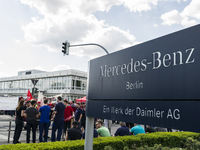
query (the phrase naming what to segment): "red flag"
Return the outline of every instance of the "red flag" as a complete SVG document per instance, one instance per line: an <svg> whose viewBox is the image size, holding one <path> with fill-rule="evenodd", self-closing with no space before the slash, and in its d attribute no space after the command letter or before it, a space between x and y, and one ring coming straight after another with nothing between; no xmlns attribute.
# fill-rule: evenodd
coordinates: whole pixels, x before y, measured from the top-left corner
<svg viewBox="0 0 200 150"><path fill-rule="evenodd" d="M74 116L70 116L68 117L63 121L70 121L73 117L74 119Z"/></svg>
<svg viewBox="0 0 200 150"><path fill-rule="evenodd" d="M31 93L28 89L27 97L27 101L31 100L33 98Z"/></svg>

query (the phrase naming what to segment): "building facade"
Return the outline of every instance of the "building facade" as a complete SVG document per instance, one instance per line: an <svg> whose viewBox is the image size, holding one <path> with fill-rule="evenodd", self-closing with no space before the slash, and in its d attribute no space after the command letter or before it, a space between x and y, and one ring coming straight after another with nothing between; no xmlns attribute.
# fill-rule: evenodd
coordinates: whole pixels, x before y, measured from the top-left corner
<svg viewBox="0 0 200 150"><path fill-rule="evenodd" d="M86 95L87 79L87 74L86 72L70 69L68 70L51 72L47 72L38 70L34 70L22 71L18 72L18 76L10 77L0 78L0 96L21 96L26 97L27 95L27 91L29 90L33 93L35 93L33 97L37 97L37 92L42 92L45 97L52 97L56 95L62 94L62 97L69 100L70 101L80 98Z"/></svg>

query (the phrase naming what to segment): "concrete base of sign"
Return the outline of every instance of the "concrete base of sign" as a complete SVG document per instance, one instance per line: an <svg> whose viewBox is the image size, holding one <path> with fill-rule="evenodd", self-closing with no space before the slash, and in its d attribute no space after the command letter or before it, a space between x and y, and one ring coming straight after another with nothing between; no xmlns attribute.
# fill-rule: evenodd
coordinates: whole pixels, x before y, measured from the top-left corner
<svg viewBox="0 0 200 150"><path fill-rule="evenodd" d="M86 117L86 122L85 137L85 145L84 150L93 150L93 141L94 127L94 118L90 117Z"/></svg>

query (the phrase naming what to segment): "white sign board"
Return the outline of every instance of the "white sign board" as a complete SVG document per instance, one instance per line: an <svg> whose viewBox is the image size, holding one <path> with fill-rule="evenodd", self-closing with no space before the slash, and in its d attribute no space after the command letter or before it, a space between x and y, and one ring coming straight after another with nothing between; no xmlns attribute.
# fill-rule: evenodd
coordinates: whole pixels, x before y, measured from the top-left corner
<svg viewBox="0 0 200 150"><path fill-rule="evenodd" d="M18 97L0 97L0 110L15 110L18 105Z"/></svg>

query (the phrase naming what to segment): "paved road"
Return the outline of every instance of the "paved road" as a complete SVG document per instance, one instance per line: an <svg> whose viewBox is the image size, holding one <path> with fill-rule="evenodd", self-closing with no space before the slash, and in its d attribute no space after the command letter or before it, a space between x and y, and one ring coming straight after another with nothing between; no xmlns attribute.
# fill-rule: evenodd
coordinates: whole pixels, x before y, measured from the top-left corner
<svg viewBox="0 0 200 150"><path fill-rule="evenodd" d="M0 145L5 144L12 144L13 140L14 131L11 131L10 134L10 143L8 143L8 131L7 131L9 128L9 120L14 120L11 123L11 129L14 130L15 128L15 124L14 119L16 118L6 115L0 115ZM22 131L19 141L23 143L27 142L26 141L26 130L25 130L23 131ZM112 124L111 129L111 134L112 136L120 125L118 124ZM39 135L39 131L37 131L36 136L37 141L38 143ZM51 136L51 130L49 130L49 136ZM31 138L30 141L32 141ZM50 141L50 139L47 140ZM32 138L32 133L31 136Z"/></svg>

